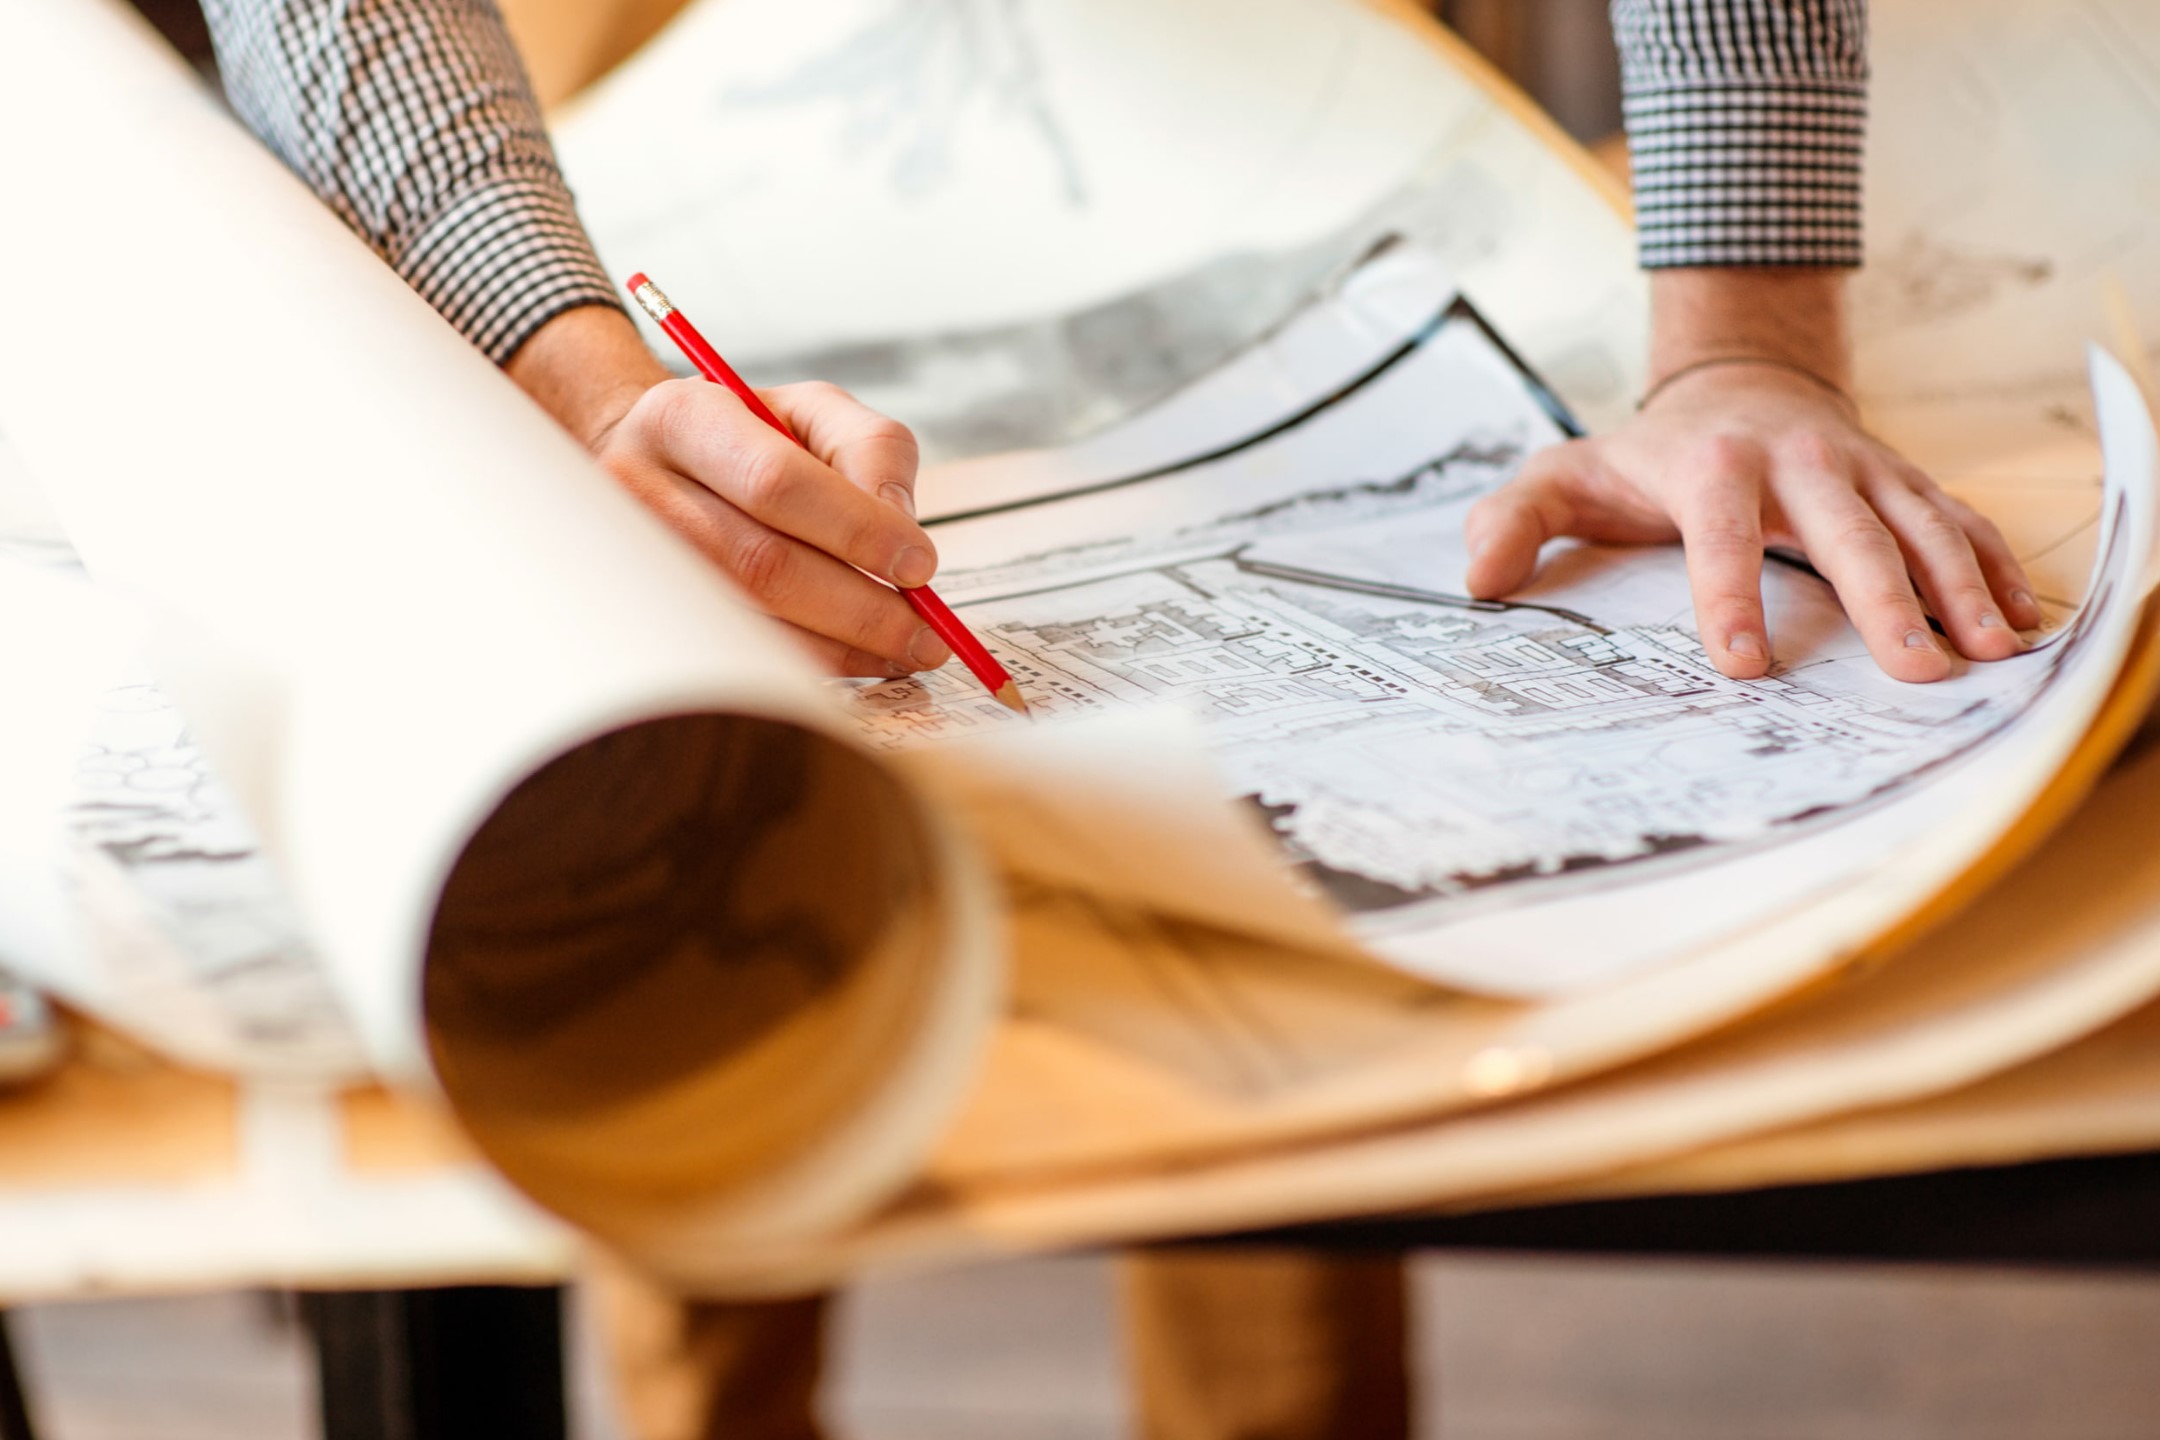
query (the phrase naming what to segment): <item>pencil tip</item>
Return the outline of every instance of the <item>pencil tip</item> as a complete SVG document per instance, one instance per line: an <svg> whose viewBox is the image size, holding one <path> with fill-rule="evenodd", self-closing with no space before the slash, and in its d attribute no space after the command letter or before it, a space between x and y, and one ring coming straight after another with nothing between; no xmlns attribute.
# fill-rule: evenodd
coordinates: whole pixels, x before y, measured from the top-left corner
<svg viewBox="0 0 2160 1440"><path fill-rule="evenodd" d="M1001 704L1018 714L1031 717L1031 711L1019 692L1016 682L1009 680L993 692L993 697Z"/></svg>

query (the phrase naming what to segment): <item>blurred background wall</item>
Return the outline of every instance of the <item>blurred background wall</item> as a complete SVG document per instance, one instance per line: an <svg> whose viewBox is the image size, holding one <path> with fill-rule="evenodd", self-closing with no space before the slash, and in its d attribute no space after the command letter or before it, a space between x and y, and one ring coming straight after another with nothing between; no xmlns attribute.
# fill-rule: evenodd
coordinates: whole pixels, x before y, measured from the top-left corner
<svg viewBox="0 0 2160 1440"><path fill-rule="evenodd" d="M1430 8L1541 102L1578 139L1594 143L1621 128L1618 60L1610 29L1608 0L1439 0Z"/></svg>

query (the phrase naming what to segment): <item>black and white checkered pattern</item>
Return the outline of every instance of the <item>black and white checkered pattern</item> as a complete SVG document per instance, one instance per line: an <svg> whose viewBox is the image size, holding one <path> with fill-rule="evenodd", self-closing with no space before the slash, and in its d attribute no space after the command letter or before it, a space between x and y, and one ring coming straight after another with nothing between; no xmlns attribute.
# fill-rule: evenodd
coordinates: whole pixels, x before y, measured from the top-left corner
<svg viewBox="0 0 2160 1440"><path fill-rule="evenodd" d="M525 75L491 0L203 0L227 93L236 111L337 214L455 326L499 364L548 320L579 305L620 305L574 211Z"/></svg>
<svg viewBox="0 0 2160 1440"><path fill-rule="evenodd" d="M520 63L491 0L202 0L234 109L361 236L488 356L502 363L549 318L583 304L621 306L577 219ZM1860 172L1866 85L1866 0L1611 0L1621 50L1643 262L1647 266L1851 266L1860 263Z"/></svg>
<svg viewBox="0 0 2160 1440"><path fill-rule="evenodd" d="M1612 15L1623 58L1625 111L1632 157L1642 262L1646 266L1858 266L1861 262L1861 178L1867 75L1867 0L1612 0Z"/></svg>

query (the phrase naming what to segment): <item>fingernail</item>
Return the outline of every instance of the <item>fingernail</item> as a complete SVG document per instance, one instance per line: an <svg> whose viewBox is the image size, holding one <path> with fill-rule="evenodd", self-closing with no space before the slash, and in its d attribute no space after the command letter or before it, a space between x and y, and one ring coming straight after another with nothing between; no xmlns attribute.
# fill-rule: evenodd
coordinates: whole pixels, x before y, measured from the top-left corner
<svg viewBox="0 0 2160 1440"><path fill-rule="evenodd" d="M1982 628L2005 628L2005 622L2002 616L1992 611L1982 612L1978 620L1978 625Z"/></svg>
<svg viewBox="0 0 2160 1440"><path fill-rule="evenodd" d="M912 492L906 487L894 482L888 482L880 487L879 495L913 519L916 514Z"/></svg>
<svg viewBox="0 0 2160 1440"><path fill-rule="evenodd" d="M952 656L951 650L933 630L926 626L918 629L910 642L909 654L917 670L933 670L945 664Z"/></svg>
<svg viewBox="0 0 2160 1440"><path fill-rule="evenodd" d="M1747 660L1760 660L1765 658L1766 653L1762 640L1753 633L1741 632L1733 635L1728 642L1727 649L1731 654Z"/></svg>
<svg viewBox="0 0 2160 1440"><path fill-rule="evenodd" d="M1909 649L1932 649L1937 648L1929 631L1916 629L1907 633L1904 639L1904 646Z"/></svg>
<svg viewBox="0 0 2160 1440"><path fill-rule="evenodd" d="M904 588L915 588L927 583L934 573L935 565L929 553L921 547L911 545L904 548L895 557L891 571L892 581Z"/></svg>
<svg viewBox="0 0 2160 1440"><path fill-rule="evenodd" d="M2032 608L2037 608L2037 603L2032 594L2022 589L2014 592L2011 598L2014 603L2023 607Z"/></svg>

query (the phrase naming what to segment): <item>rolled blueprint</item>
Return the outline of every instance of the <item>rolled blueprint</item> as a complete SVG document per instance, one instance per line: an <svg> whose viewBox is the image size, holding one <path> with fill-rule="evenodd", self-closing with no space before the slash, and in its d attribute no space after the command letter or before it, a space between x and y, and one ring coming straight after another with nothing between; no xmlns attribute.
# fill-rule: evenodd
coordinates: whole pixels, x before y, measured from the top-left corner
<svg viewBox="0 0 2160 1440"><path fill-rule="evenodd" d="M156 665L259 830L318 943L376 1069L397 1082L434 1079L489 1157L545 1203L615 1239L653 1249L830 1222L897 1184L953 1106L994 1008L992 927L976 866L908 786L834 725L815 678L781 638L335 220L142 25L115 3L25 0L0 12L0 265L18 292L0 336L0 426L40 478L91 572L149 612Z"/></svg>

